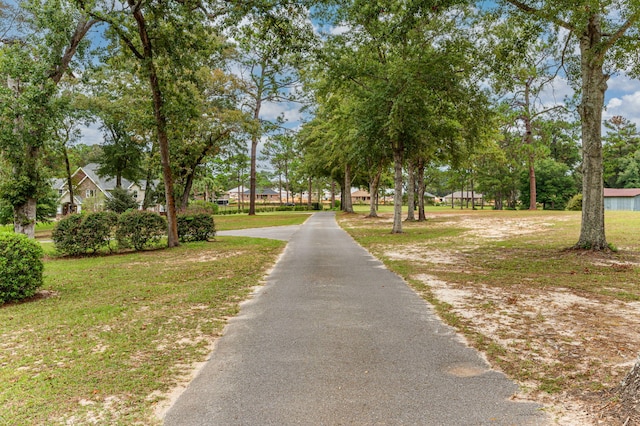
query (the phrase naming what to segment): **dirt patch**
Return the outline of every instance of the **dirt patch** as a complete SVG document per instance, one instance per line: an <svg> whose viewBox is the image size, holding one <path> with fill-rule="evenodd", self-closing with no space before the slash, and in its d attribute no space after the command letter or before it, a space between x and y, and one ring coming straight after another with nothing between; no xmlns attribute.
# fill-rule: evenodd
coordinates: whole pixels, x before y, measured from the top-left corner
<svg viewBox="0 0 640 426"><path fill-rule="evenodd" d="M474 250L483 244L531 235L535 239L544 238L558 222L568 220L560 216L551 221L541 215L521 218L507 218L479 215L445 215L437 215L438 225L466 229L461 237L456 237L455 248L434 241L377 247L381 255L389 260L405 260L419 265L418 270L431 272L415 274L409 278L425 285L432 298L447 304L464 327L491 343L483 346L494 368L506 370L515 365L522 366L518 371L504 371L519 382L522 392L516 397L543 403L557 425L584 425L623 424L625 419L608 417L612 389L619 384L636 361L640 344L640 302L606 296L607 286L601 287L604 292L592 292L558 286L547 288L524 277L518 282L503 286L482 284L482 280L471 279L479 271L470 260ZM571 274L584 272L585 279L593 277L591 269L603 267L623 273L631 273L638 264L635 259L625 260L585 254L586 267ZM449 282L437 273L450 271L453 264L458 272L469 273L469 281ZM450 374L481 374L480 370L469 371L463 366ZM613 286L610 291L614 293L620 289ZM510 254L507 250L503 256L507 260ZM350 217L348 226L352 227L353 221ZM636 424L632 419L627 425Z"/></svg>

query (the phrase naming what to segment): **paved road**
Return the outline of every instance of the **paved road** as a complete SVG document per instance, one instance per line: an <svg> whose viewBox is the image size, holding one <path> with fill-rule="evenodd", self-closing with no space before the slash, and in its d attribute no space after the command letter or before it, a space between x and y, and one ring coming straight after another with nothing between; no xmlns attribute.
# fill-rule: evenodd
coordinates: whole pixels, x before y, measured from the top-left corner
<svg viewBox="0 0 640 426"><path fill-rule="evenodd" d="M460 342L453 330L438 319L431 308L398 277L387 270L338 227L332 213L316 213L293 235L282 258L268 278L267 283L253 300L242 307L240 316L231 321L204 368L166 415L165 425L529 425L549 424L548 419L537 406L508 400L518 388L500 373L490 370L477 353Z"/></svg>

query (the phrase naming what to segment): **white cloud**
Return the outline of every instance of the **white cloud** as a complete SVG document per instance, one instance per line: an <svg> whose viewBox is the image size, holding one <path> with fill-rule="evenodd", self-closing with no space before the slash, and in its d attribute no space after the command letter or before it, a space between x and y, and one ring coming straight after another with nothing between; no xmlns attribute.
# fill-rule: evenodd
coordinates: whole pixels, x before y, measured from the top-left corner
<svg viewBox="0 0 640 426"><path fill-rule="evenodd" d="M633 79L625 75L618 75L611 78L608 82L608 91L613 94L618 95L622 93L631 93L635 92L640 91L640 80Z"/></svg>
<svg viewBox="0 0 640 426"><path fill-rule="evenodd" d="M88 126L84 126L80 128L81 134L82 132L82 137L80 142L84 144L89 145L101 144L103 141L103 137L102 133L99 129L99 125L94 123Z"/></svg>
<svg viewBox="0 0 640 426"><path fill-rule="evenodd" d="M565 99L572 96L574 92L570 86L566 78L558 76L544 89L540 95L538 102L544 108L548 108L557 105L561 105L565 104Z"/></svg>
<svg viewBox="0 0 640 426"><path fill-rule="evenodd" d="M611 98L607 103L605 111L603 113L603 119L606 120L614 116L619 115L626 118L640 126L640 90L635 91L635 92L617 97Z"/></svg>
<svg viewBox="0 0 640 426"><path fill-rule="evenodd" d="M302 117L300 110L300 105L292 102L264 102L262 106L260 115L262 119L274 121L282 115L287 122L298 122Z"/></svg>

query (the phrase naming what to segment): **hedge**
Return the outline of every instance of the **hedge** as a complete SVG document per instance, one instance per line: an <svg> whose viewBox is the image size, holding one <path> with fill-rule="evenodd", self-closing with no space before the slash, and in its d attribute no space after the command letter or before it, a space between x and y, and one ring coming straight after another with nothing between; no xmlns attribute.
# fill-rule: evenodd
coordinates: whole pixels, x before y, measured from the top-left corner
<svg viewBox="0 0 640 426"><path fill-rule="evenodd" d="M167 226L165 218L153 212L133 210L134 211L128 211L120 215L117 225L116 236L119 248L128 248L132 247L136 250L142 250L146 247L149 247L157 244L162 236L166 234Z"/></svg>
<svg viewBox="0 0 640 426"><path fill-rule="evenodd" d="M182 214L177 216L177 226L179 239L184 242L193 241L206 241L211 237L215 237L215 227L214 220L211 214L203 213L196 214Z"/></svg>
<svg viewBox="0 0 640 426"><path fill-rule="evenodd" d="M86 214L72 214L60 220L56 225L52 233L52 238L54 242L56 249L61 253L69 255L77 255L86 253L90 251L94 253L102 248L107 247L111 251L110 243L118 218L116 214L112 212L97 212Z"/></svg>

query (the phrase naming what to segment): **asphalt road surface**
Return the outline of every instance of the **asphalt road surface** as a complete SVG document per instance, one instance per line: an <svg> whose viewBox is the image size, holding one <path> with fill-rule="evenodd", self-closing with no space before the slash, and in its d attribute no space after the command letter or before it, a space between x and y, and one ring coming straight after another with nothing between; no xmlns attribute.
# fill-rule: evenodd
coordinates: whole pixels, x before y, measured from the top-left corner
<svg viewBox="0 0 640 426"><path fill-rule="evenodd" d="M551 423L539 405L509 400L518 388L503 375L490 369L476 351L464 345L453 330L438 319L430 306L411 290L402 279L387 270L337 226L332 212L322 212L314 215L292 235L289 244L264 286L252 300L242 306L240 315L231 321L205 366L165 416L165 425L540 425Z"/></svg>

